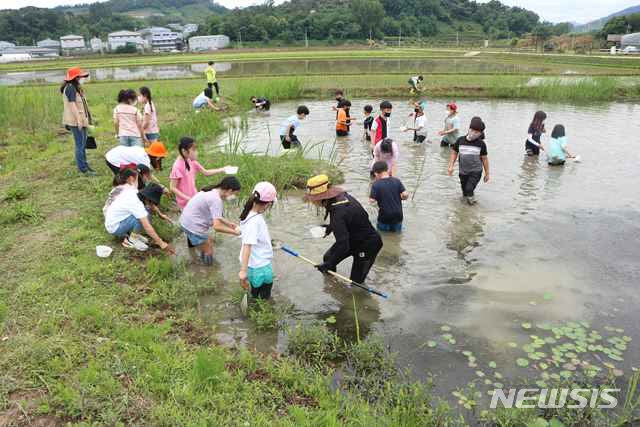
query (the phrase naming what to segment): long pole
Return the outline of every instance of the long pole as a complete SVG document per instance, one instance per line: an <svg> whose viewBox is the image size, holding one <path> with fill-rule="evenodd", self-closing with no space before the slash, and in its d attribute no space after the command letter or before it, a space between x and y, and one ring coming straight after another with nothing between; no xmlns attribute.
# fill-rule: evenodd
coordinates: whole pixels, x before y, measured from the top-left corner
<svg viewBox="0 0 640 427"><path fill-rule="evenodd" d="M309 47L308 38L308 30L306 26L305 29L305 47L307 48Z"/></svg>

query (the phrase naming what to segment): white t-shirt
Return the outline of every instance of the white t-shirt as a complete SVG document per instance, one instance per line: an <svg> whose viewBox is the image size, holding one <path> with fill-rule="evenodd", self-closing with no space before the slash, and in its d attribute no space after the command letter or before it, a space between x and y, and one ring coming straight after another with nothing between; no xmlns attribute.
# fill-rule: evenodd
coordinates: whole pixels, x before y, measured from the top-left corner
<svg viewBox="0 0 640 427"><path fill-rule="evenodd" d="M223 202L219 194L219 190L215 189L207 192L200 191L188 201L180 217L180 225L184 228L192 233L203 236L207 235L215 220L223 216Z"/></svg>
<svg viewBox="0 0 640 427"><path fill-rule="evenodd" d="M105 227L108 233L112 234L117 230L120 223L128 217L132 215L137 219L147 218L149 214L144 205L138 196L138 190L134 187L126 184L114 188L109 195L109 199L116 197L103 210L105 217Z"/></svg>
<svg viewBox="0 0 640 427"><path fill-rule="evenodd" d="M151 166L150 159L145 150L145 149L139 146L129 146L117 145L106 153L105 157L108 162L117 167L121 165L134 163L135 164L142 164L150 168Z"/></svg>
<svg viewBox="0 0 640 427"><path fill-rule="evenodd" d="M289 117L281 124L280 130L279 132L280 136L286 136L287 130L287 129L291 123L294 132L300 125L300 120L297 115L293 115Z"/></svg>
<svg viewBox="0 0 640 427"><path fill-rule="evenodd" d="M416 132L418 136L425 136L427 135L426 122L426 117L424 114L420 116L414 116L414 128L419 130L416 131Z"/></svg>
<svg viewBox="0 0 640 427"><path fill-rule="evenodd" d="M273 257L273 249L271 244L271 240L267 225L262 214L258 214L254 212L250 212L247 218L239 224L242 232L242 245L252 245L251 250L248 267L253 268L259 268L270 264ZM240 260L242 263L242 249L240 255Z"/></svg>

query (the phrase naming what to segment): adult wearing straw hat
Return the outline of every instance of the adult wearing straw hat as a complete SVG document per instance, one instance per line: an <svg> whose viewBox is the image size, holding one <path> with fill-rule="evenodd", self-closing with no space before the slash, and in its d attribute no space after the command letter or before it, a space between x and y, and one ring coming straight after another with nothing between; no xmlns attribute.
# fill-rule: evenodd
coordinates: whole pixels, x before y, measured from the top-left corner
<svg viewBox="0 0 640 427"><path fill-rule="evenodd" d="M78 67L73 67L68 70L63 83L60 88L63 100L63 126L72 133L75 143L75 160L79 171L86 176L95 176L95 172L89 165L87 161L86 154L87 131L89 126L92 125L92 118L81 85L81 79L88 77L90 74Z"/></svg>
<svg viewBox="0 0 640 427"><path fill-rule="evenodd" d="M353 261L350 279L356 283L363 284L377 256L383 245L382 239L369 220L368 213L355 198L340 188L331 186L327 175L318 175L308 180L305 199L317 206L325 207L326 213L325 218L329 217L330 221L326 228L325 237L332 233L336 241L323 257L323 263L315 267L322 272L335 271L338 264L347 258L353 257Z"/></svg>

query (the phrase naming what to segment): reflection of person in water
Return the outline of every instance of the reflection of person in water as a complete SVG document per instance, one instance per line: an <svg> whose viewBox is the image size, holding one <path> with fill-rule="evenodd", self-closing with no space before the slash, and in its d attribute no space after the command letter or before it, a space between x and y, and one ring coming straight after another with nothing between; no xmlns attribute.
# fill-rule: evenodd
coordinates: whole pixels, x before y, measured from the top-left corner
<svg viewBox="0 0 640 427"><path fill-rule="evenodd" d="M476 247L480 245L479 240L484 234L483 228L484 226L484 218L479 214L477 210L470 209L463 204L455 204L453 207L451 225L450 223L451 230L449 234L449 238L447 244L447 248L456 252L459 258L463 259Z"/></svg>
<svg viewBox="0 0 640 427"><path fill-rule="evenodd" d="M326 175L312 177L307 183L308 192L305 198L317 206L326 208L325 219L328 215L331 221L326 227L326 237L333 232L336 242L325 254L322 263L315 267L321 272L336 271L337 265L349 257L353 257L353 261L350 279L357 283L363 284L377 256L383 245L381 237L371 224L367 213L357 200L340 188L331 186Z"/></svg>

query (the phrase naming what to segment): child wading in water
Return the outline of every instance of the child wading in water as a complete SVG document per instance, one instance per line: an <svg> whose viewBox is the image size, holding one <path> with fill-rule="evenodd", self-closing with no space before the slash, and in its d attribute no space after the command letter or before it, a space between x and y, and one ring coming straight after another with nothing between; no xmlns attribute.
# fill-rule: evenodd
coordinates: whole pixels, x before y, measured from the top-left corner
<svg viewBox="0 0 640 427"><path fill-rule="evenodd" d="M390 176L397 176L397 164L399 156L399 149L397 144L392 139L387 138L375 145L374 152L374 158L370 166L371 170L371 177L374 177L373 167L375 163L381 161L386 162Z"/></svg>
<svg viewBox="0 0 640 427"><path fill-rule="evenodd" d="M341 137L348 136L349 132L349 124L353 120L349 115L349 110L351 106L351 102L347 100L342 100L339 105L336 123L336 136Z"/></svg>
<svg viewBox="0 0 640 427"><path fill-rule="evenodd" d="M547 161L550 166L557 166L564 165L567 158L575 158L575 156L570 153L567 148L567 144L564 125L556 125L553 129L547 154Z"/></svg>
<svg viewBox="0 0 640 427"><path fill-rule="evenodd" d="M295 134L296 129L300 126L300 122L306 118L309 114L309 110L306 106L302 105L297 108L297 114L289 117L281 124L280 131L280 139L284 149L289 149L293 146L298 148L302 145Z"/></svg>
<svg viewBox="0 0 640 427"><path fill-rule="evenodd" d="M486 184L489 180L489 163L487 155L487 148L484 141L485 135L484 136L485 125L480 117L474 117L471 121L469 131L467 135L459 138L452 148L451 158L449 162L448 171L450 177L453 173L455 161L459 159L459 175L463 196L470 205L476 204L474 191L482 176L482 172L484 168L484 181Z"/></svg>
<svg viewBox="0 0 640 427"><path fill-rule="evenodd" d="M180 217L180 226L187 235L188 245L193 259L198 259L195 249L200 249L200 259L204 265L213 265L213 247L214 237L209 234L211 227L217 232L239 236L241 234L239 226L223 218L223 202L234 200L241 187L240 183L235 176L227 176L218 184L205 187L189 200Z"/></svg>
<svg viewBox="0 0 640 427"><path fill-rule="evenodd" d="M539 155L540 150L544 150L541 141L542 134L546 132L545 128L544 123L547 117L546 113L542 111L537 111L529 127L527 139L525 143L525 148L527 155L531 156L535 156Z"/></svg>
<svg viewBox="0 0 640 427"><path fill-rule="evenodd" d="M365 118L363 123L364 129L364 138L365 140L370 142L371 140L371 132L372 126L374 119L372 115L373 109L374 108L370 105L366 105L364 108L364 116Z"/></svg>
<svg viewBox="0 0 640 427"><path fill-rule="evenodd" d="M380 113L377 118L373 122L370 132L371 136L371 150L373 154L376 145L383 140L390 137L390 119L393 107L390 101L383 101L380 105Z"/></svg>
<svg viewBox="0 0 640 427"><path fill-rule="evenodd" d="M405 131L414 131L414 136L413 141L417 143L422 143L427 139L426 119L423 108L423 103L415 103L414 113L410 114L410 117L413 118L413 127L407 127Z"/></svg>
<svg viewBox="0 0 640 427"><path fill-rule="evenodd" d="M400 232L402 228L403 217L402 200L407 200L409 195L404 186L400 180L389 175L387 162L382 161L374 163L372 171L376 180L372 186L370 193L370 202L377 203L379 210L377 225L378 231L391 232Z"/></svg>
<svg viewBox="0 0 640 427"><path fill-rule="evenodd" d="M452 146L455 144L459 137L460 126L460 122L457 110L459 109L455 103L451 103L447 105L448 116L445 118L444 125L444 130L437 133L444 138L441 141L441 147Z"/></svg>
<svg viewBox="0 0 640 427"><path fill-rule="evenodd" d="M209 176L222 173L231 166L215 169L205 169L197 160L197 151L195 142L192 138L184 137L180 139L179 150L180 157L177 158L173 165L170 176L170 191L175 194L177 203L180 209L184 209L190 199L197 193L196 186L196 174L201 171L205 176Z"/></svg>
<svg viewBox="0 0 640 427"><path fill-rule="evenodd" d="M128 146L132 146L137 145L142 147L148 144L143 128L143 120L142 116L135 105L138 97L135 91L131 89L119 91L117 100L118 104L113 111L113 116L116 134L121 145Z"/></svg>
<svg viewBox="0 0 640 427"><path fill-rule="evenodd" d="M240 254L241 269L238 275L243 287L249 292L253 298L270 299L273 282L273 270L272 266L273 252L269 231L265 220L262 214L277 200L277 193L275 187L268 182L261 182L256 185L252 194L248 200L240 217L241 221L240 226L242 233L242 246Z"/></svg>

